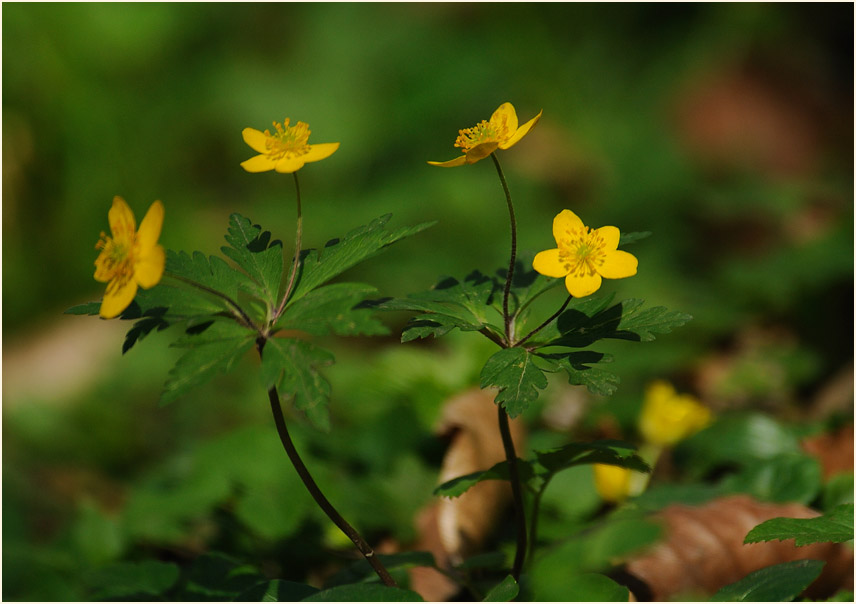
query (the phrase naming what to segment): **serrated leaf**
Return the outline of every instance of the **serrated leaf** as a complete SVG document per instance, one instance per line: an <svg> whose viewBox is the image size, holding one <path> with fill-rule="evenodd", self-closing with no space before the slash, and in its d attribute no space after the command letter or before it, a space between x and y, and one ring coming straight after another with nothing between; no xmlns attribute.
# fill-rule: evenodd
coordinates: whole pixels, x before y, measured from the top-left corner
<svg viewBox="0 0 856 604"><path fill-rule="evenodd" d="M314 335L325 335L331 333L344 336L359 335L385 335L389 330L373 316L373 308L361 304L368 296L378 291L372 286L356 283L337 283L317 288L286 308L285 313L277 324L277 328L301 330Z"/></svg>
<svg viewBox="0 0 856 604"><path fill-rule="evenodd" d="M712 597L710 601L720 601L743 602L753 601L768 602L785 602L792 601L802 593L820 574L825 562L818 560L799 560L770 566L751 573L739 581L722 588Z"/></svg>
<svg viewBox="0 0 856 604"><path fill-rule="evenodd" d="M260 377L265 390L276 386L280 396L293 396L295 408L304 412L313 424L323 430L329 429L329 415L327 407L330 394L330 384L321 374L320 369L333 363L335 358L329 351L302 340L287 338L271 338L265 343L260 371Z"/></svg>
<svg viewBox="0 0 856 604"><path fill-rule="evenodd" d="M220 293L234 300L238 298L238 290L251 290L251 280L248 275L232 267L219 257L206 255L198 251L194 251L192 255L185 252L175 252L167 249L166 264L166 271L180 278L200 285ZM202 288L195 288L191 286L189 290L204 300L207 299L219 308L223 307L227 304L223 299L207 293Z"/></svg>
<svg viewBox="0 0 856 604"><path fill-rule="evenodd" d="M651 472L651 468L635 451L635 446L622 441L610 440L601 440L589 442L574 442L555 449L535 452L538 463L546 469L548 473L552 474L571 467L587 464L605 464L617 466L645 473Z"/></svg>
<svg viewBox="0 0 856 604"><path fill-rule="evenodd" d="M601 339L607 338L640 341L651 341L655 339L655 334L669 333L672 329L688 322L692 317L686 314L669 310L664 307L643 308L644 301L637 299L629 299L593 314L587 313L588 309L582 306L568 309L560 315L555 323L543 330L544 334L538 334L539 342L536 347L558 346L578 348L586 347Z"/></svg>
<svg viewBox="0 0 856 604"><path fill-rule="evenodd" d="M824 515L813 518L775 518L768 520L753 528L746 536L744 543L755 543L763 541L795 539L795 546L801 546L817 543L827 542L840 543L854 539L854 504L844 504L836 507Z"/></svg>
<svg viewBox="0 0 856 604"><path fill-rule="evenodd" d="M302 600L309 602L417 602L424 601L420 595L413 591L395 587L389 587L374 583L360 583L339 586L324 590Z"/></svg>
<svg viewBox="0 0 856 604"><path fill-rule="evenodd" d="M545 354L537 352L538 356L556 366L556 370L561 369L567 373L569 384L585 386L591 393L603 396L610 396L616 391L621 379L618 376L602 369L588 366L593 363L604 362L611 362L612 357L593 351L574 351L576 352Z"/></svg>
<svg viewBox="0 0 856 604"><path fill-rule="evenodd" d="M298 280L288 304L295 302L312 290L357 264L379 253L386 247L399 240L417 233L435 223L424 223L410 227L403 227L392 230L385 227L392 214L387 214L365 225L351 231L344 238L330 241L324 248L302 251L302 261Z"/></svg>
<svg viewBox="0 0 856 604"><path fill-rule="evenodd" d="M508 575L497 585L492 588L486 595L482 601L485 602L509 602L516 598L519 592L519 585L512 575Z"/></svg>
<svg viewBox="0 0 856 604"><path fill-rule="evenodd" d="M477 483L487 480L510 480L507 461L503 461L496 464L487 470L480 471L457 477L445 482L434 489L434 495L453 498L458 497ZM537 476L531 462L517 458L518 475L524 484L530 481Z"/></svg>
<svg viewBox="0 0 856 604"><path fill-rule="evenodd" d="M172 345L189 349L178 360L170 372L159 403L164 405L174 400L192 388L206 382L218 374L228 371L253 345L257 333L234 322L228 321L216 321L199 333L186 334Z"/></svg>
<svg viewBox="0 0 856 604"><path fill-rule="evenodd" d="M533 402L538 398L540 390L547 386L547 380L543 370L535 366L533 361L534 355L524 348L515 347L502 349L489 358L481 372L480 381L481 388L495 387L500 390L494 401L503 406L511 419L522 413Z"/></svg>
<svg viewBox="0 0 856 604"><path fill-rule="evenodd" d="M251 280L241 285L242 289L264 301L270 307L274 307L278 302L278 294L283 268L282 243L277 240L271 241L271 234L241 215L234 212L230 217L230 225L225 239L230 245L221 247L224 254L236 262L241 269L245 271Z"/></svg>

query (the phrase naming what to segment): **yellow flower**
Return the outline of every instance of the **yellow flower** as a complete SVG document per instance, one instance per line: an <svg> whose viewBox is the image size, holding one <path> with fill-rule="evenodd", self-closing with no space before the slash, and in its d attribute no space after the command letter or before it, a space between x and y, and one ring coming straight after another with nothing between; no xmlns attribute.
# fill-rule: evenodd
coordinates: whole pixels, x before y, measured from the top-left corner
<svg viewBox="0 0 856 604"><path fill-rule="evenodd" d="M693 397L685 394L677 394L673 386L667 382L659 380L650 384L646 391L644 404L639 420L639 429L646 442L660 446L670 446L684 439L707 426L713 418L710 410Z"/></svg>
<svg viewBox="0 0 856 604"><path fill-rule="evenodd" d="M534 258L533 267L536 271L544 275L557 278L564 277L567 290L573 296L578 298L590 295L599 289L603 278L614 279L626 278L636 274L638 262L635 256L617 249L620 236L620 230L613 226L605 226L594 230L586 227L578 216L569 210L563 210L553 220L553 234L557 244L557 248L540 252Z"/></svg>
<svg viewBox="0 0 856 604"><path fill-rule="evenodd" d="M460 148L464 154L452 160L444 162L428 161L430 165L445 167L453 167L474 163L487 157L497 149L507 150L521 140L535 125L540 118L543 111L527 122L522 126L518 127L518 120L513 104L505 102L494 112L489 121L482 121L474 127L460 130L454 146Z"/></svg>
<svg viewBox="0 0 856 604"><path fill-rule="evenodd" d="M94 264L96 268L94 277L97 281L108 283L100 310L100 316L107 319L117 317L133 300L139 286L148 289L157 284L162 276L165 264L165 255L163 247L157 243L163 223L164 207L160 201L155 201L150 207L137 232L134 214L122 197L115 196L108 214L112 237L107 236L103 231L95 248L102 250Z"/></svg>
<svg viewBox="0 0 856 604"><path fill-rule="evenodd" d="M245 128L242 132L243 139L252 148L260 154L240 163L245 170L252 173L274 170L281 173L293 173L300 169L307 163L318 161L327 158L338 149L340 143L308 144L308 139L311 132L306 123L299 121L292 127L288 117L283 124L272 122L276 132L272 134L267 128L264 132L251 128Z"/></svg>
<svg viewBox="0 0 856 604"><path fill-rule="evenodd" d="M608 502L615 503L619 503L627 498L630 494L632 471L618 466L603 464L593 464L594 477L596 489L601 498Z"/></svg>

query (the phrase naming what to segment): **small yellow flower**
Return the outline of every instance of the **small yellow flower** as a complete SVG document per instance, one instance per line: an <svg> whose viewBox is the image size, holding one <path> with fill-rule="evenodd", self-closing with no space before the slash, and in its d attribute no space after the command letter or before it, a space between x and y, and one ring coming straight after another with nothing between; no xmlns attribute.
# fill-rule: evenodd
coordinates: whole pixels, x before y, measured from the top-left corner
<svg viewBox="0 0 856 604"><path fill-rule="evenodd" d="M534 258L533 267L538 273L555 278L565 277L566 289L571 295L578 298L590 295L599 289L603 278L614 279L626 278L636 274L638 262L634 255L617 249L620 236L620 230L613 226L605 226L594 230L586 227L578 216L569 210L563 210L553 220L553 234L557 244L557 248L540 252Z"/></svg>
<svg viewBox="0 0 856 604"><path fill-rule="evenodd" d="M632 471L622 467L604 464L593 464L594 477L596 489L601 498L608 502L615 503L620 503L630 495Z"/></svg>
<svg viewBox="0 0 856 604"><path fill-rule="evenodd" d="M649 385L646 391L644 404L639 420L639 429L644 439L649 443L660 446L670 446L706 427L711 421L712 415L709 409L701 404L697 399L689 395L677 393L672 385L662 380L657 380Z"/></svg>
<svg viewBox="0 0 856 604"><path fill-rule="evenodd" d="M94 277L97 281L108 283L100 310L100 316L107 319L116 317L131 304L139 286L148 289L157 284L162 276L165 264L165 255L163 247L157 243L163 223L164 207L160 201L156 201L151 205L137 231L134 214L122 197L115 196L108 216L112 237L108 236L103 232L95 248L102 250L94 264L96 268Z"/></svg>
<svg viewBox="0 0 856 604"><path fill-rule="evenodd" d="M267 128L264 132L251 128L245 128L242 132L243 139L252 148L260 154L240 163L246 171L254 173L275 170L281 173L293 173L300 169L307 163L319 161L332 155L339 148L339 143L308 144L308 139L311 132L306 123L299 121L291 127L288 117L283 124L272 122L275 129L273 135Z"/></svg>
<svg viewBox="0 0 856 604"><path fill-rule="evenodd" d="M507 150L521 140L535 125L540 118L543 111L527 122L522 126L518 127L518 119L513 104L505 102L494 112L489 121L482 121L474 127L460 130L454 146L460 148L464 154L452 160L444 162L429 161L428 164L443 167L453 167L474 163L487 157L497 149Z"/></svg>

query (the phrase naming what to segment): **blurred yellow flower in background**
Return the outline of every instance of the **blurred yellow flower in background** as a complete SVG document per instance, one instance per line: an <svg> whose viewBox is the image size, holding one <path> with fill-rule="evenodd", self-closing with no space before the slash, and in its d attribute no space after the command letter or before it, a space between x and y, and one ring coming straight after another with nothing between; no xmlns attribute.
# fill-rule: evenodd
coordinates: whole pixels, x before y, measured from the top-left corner
<svg viewBox="0 0 856 604"><path fill-rule="evenodd" d="M165 267L165 253L163 247L157 243L161 231L164 215L164 206L159 200L151 205L137 231L134 214L122 197L115 196L108 216L112 237L108 236L103 232L96 246L101 252L95 261L96 270L93 277L98 281L108 283L100 310L100 316L107 319L116 317L130 305L136 294L138 287L151 288L160 281Z"/></svg>
<svg viewBox="0 0 856 604"><path fill-rule="evenodd" d="M712 420L711 411L692 396L685 394L678 394L672 385L662 380L657 380L649 385L646 391L643 407L639 420L639 429L644 439L649 443L660 446L671 446L706 427Z"/></svg>
<svg viewBox="0 0 856 604"><path fill-rule="evenodd" d="M632 471L622 467L604 464L593 464L595 486L598 493L603 500L612 503L619 503L626 499L630 494Z"/></svg>
<svg viewBox="0 0 856 604"><path fill-rule="evenodd" d="M300 169L307 163L319 161L332 155L339 148L339 143L327 143L311 145L307 142L311 133L306 123L299 121L292 127L287 117L283 124L274 121L274 134L267 129L263 132L249 127L242 131L243 140L259 154L241 163L241 165L246 171L254 173L275 170L281 173L293 173Z"/></svg>
<svg viewBox="0 0 856 604"><path fill-rule="evenodd" d="M475 163L487 157L497 149L507 150L521 140L535 125L542 115L543 110L523 125L518 128L518 120L515 109L511 103L505 102L492 115L489 121L485 120L473 127L460 130L454 146L460 148L464 154L452 160L444 162L429 161L428 164L443 167L454 167Z"/></svg>
<svg viewBox="0 0 856 604"><path fill-rule="evenodd" d="M534 258L533 267L538 273L555 278L565 277L566 290L573 296L578 298L590 295L599 289L603 278L614 279L626 278L636 274L638 262L635 256L617 249L620 237L620 230L613 226L606 226L596 229L587 228L578 216L570 210L563 210L553 220L553 234L557 244L557 248L540 252Z"/></svg>

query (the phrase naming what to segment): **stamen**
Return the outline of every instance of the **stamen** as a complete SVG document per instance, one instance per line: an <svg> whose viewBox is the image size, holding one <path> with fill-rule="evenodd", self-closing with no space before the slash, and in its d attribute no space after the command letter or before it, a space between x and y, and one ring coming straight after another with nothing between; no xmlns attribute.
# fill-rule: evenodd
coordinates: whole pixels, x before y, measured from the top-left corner
<svg viewBox="0 0 856 604"><path fill-rule="evenodd" d="M308 138L311 133L306 123L300 121L294 126L290 126L290 119L286 118L283 123L272 122L276 132L272 134L269 130L265 130L267 155L273 161L303 155L309 152Z"/></svg>

